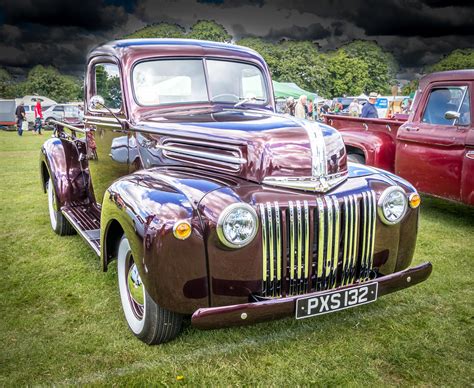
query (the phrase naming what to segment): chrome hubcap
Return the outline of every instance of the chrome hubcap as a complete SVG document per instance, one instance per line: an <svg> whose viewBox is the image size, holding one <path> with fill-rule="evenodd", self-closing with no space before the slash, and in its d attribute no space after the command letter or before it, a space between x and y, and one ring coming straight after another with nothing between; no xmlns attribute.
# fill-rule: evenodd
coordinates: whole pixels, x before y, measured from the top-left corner
<svg viewBox="0 0 474 388"><path fill-rule="evenodd" d="M135 316L139 319L143 319L144 303L144 287L142 282L136 265L133 260L132 256L129 257L129 262L127 278L127 286L129 297L130 303Z"/></svg>

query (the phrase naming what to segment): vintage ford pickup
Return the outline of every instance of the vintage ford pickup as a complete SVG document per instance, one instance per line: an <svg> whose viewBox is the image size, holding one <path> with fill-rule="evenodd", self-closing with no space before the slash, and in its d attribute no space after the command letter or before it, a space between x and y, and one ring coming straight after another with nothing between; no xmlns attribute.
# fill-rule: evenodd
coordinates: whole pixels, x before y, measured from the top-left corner
<svg viewBox="0 0 474 388"><path fill-rule="evenodd" d="M457 70L430 74L422 78L407 122L394 119L368 119L331 115L325 116L326 122L340 131L347 148L349 160L370 165L391 171L409 180L421 192L474 206L474 70Z"/></svg>
<svg viewBox="0 0 474 388"><path fill-rule="evenodd" d="M93 50L88 57L85 87L85 129L63 123L57 137L49 139L42 146L40 163L41 181L48 198L51 226L60 236L78 232L99 256L104 272L116 258L119 291L126 321L134 334L148 345L168 341L179 333L183 317L192 315L191 323L198 328L214 328L247 324L289 316L299 319L369 303L381 296L416 284L428 278L432 269L430 262L409 268L415 249L420 198L413 186L395 175L361 165L348 165L345 148L339 133L329 126L275 114L275 106L269 70L262 57L252 50L234 45L188 40L122 40L109 43Z"/></svg>

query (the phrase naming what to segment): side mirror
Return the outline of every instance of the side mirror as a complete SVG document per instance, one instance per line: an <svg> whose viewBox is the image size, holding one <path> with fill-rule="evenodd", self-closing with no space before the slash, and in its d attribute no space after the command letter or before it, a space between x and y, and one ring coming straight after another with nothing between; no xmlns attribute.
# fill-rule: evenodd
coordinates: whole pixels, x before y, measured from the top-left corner
<svg viewBox="0 0 474 388"><path fill-rule="evenodd" d="M456 120L460 118L460 116L461 116L459 112L451 111L447 111L444 116L446 120Z"/></svg>
<svg viewBox="0 0 474 388"><path fill-rule="evenodd" d="M95 109L99 109L105 107L105 103L104 98L99 95L94 95L90 100L89 104L89 108L95 110Z"/></svg>

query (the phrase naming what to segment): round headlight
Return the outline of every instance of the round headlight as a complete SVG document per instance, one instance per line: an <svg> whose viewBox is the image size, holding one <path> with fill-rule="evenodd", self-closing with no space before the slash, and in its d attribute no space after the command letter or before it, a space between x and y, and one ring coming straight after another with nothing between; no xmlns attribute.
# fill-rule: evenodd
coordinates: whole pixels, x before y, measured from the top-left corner
<svg viewBox="0 0 474 388"><path fill-rule="evenodd" d="M407 208L407 198L405 192L399 187L388 187L382 194L379 199L378 204L378 214L384 224L391 225L398 223L402 219L406 212Z"/></svg>
<svg viewBox="0 0 474 388"><path fill-rule="evenodd" d="M258 218L256 212L250 205L242 203L237 203L228 206L219 217L217 225L217 233L220 240L226 246L233 248L239 248L244 246L251 242L257 233L258 225Z"/></svg>

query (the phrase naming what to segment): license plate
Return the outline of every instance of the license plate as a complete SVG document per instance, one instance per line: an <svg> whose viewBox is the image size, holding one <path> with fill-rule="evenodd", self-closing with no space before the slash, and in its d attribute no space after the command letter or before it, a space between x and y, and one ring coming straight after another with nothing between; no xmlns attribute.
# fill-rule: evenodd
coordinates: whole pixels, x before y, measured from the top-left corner
<svg viewBox="0 0 474 388"><path fill-rule="evenodd" d="M377 300L378 287L378 283L371 283L353 287L338 291L328 292L321 295L310 297L304 297L296 300L296 319L301 319L333 312L373 302Z"/></svg>

